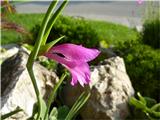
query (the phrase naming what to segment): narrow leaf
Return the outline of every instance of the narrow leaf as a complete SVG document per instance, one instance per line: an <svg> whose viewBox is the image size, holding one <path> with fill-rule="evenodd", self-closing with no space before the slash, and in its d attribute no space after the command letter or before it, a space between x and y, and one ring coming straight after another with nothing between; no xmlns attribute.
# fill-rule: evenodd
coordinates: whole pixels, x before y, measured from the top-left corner
<svg viewBox="0 0 160 120"><path fill-rule="evenodd" d="M78 99L74 104L71 109L66 118L65 119L65 120L69 120L73 119L73 116L74 118L77 113L83 106L87 101L89 99L90 95L90 93L88 92L83 92Z"/></svg>
<svg viewBox="0 0 160 120"><path fill-rule="evenodd" d="M47 28L45 31L45 33L43 37L43 40L42 45L45 45L46 42L49 34L55 22L64 8L68 2L69 1L65 0L63 2L53 15L49 21L46 28Z"/></svg>
<svg viewBox="0 0 160 120"><path fill-rule="evenodd" d="M137 95L138 95L140 101L145 105L146 105L146 101L144 97L142 97L142 96L138 91Z"/></svg>
<svg viewBox="0 0 160 120"><path fill-rule="evenodd" d="M57 119L58 113L58 111L56 107L54 107L51 111L49 116L49 120L53 120Z"/></svg>
<svg viewBox="0 0 160 120"><path fill-rule="evenodd" d="M51 104L53 101L56 93L60 85L61 85L67 74L66 73L62 74L62 75L60 79L56 85L54 87L50 95L47 105L47 109L46 110L44 119L48 118L47 117L48 111L49 113L49 109L51 105Z"/></svg>
<svg viewBox="0 0 160 120"><path fill-rule="evenodd" d="M47 43L47 44L40 47L39 55L41 55L47 52L48 52L48 50L58 42L64 38L64 36L61 37L49 43Z"/></svg>
<svg viewBox="0 0 160 120"><path fill-rule="evenodd" d="M157 104L154 104L156 105L152 106L151 110L157 111L160 112L160 103Z"/></svg>
<svg viewBox="0 0 160 120"><path fill-rule="evenodd" d="M155 118L156 118L160 119L160 112L155 111L148 108L146 110L149 114L151 116Z"/></svg>
<svg viewBox="0 0 160 120"><path fill-rule="evenodd" d="M21 111L22 111L22 108L21 110L18 106L15 110L1 116L1 118L2 120L7 118Z"/></svg>
<svg viewBox="0 0 160 120"><path fill-rule="evenodd" d="M45 102L42 97L40 100L41 105L40 118L44 119L45 120L44 117L45 117L45 113L47 109L47 107Z"/></svg>
<svg viewBox="0 0 160 120"><path fill-rule="evenodd" d="M130 99L130 104L135 106L136 108L144 110L146 109L146 107L142 102L137 100L136 98L132 97Z"/></svg>
<svg viewBox="0 0 160 120"><path fill-rule="evenodd" d="M27 50L32 51L34 47L31 45L27 44L23 44L22 47L25 47Z"/></svg>
<svg viewBox="0 0 160 120"><path fill-rule="evenodd" d="M147 107L150 108L157 103L155 99L148 97L144 97L147 103Z"/></svg>

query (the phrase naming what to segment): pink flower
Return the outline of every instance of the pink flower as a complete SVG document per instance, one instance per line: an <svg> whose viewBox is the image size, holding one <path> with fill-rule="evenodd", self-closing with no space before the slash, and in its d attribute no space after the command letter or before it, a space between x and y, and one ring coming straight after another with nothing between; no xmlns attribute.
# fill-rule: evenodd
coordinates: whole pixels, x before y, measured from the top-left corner
<svg viewBox="0 0 160 120"><path fill-rule="evenodd" d="M137 2L140 6L143 2L143 0L137 0Z"/></svg>
<svg viewBox="0 0 160 120"><path fill-rule="evenodd" d="M72 76L71 85L76 85L78 81L83 87L85 85L83 84L88 84L90 81L90 71L89 66L87 62L88 62L94 59L99 55L100 51L99 51L96 49L92 49L86 48L80 45L71 44L67 43L68 44L63 44L52 47L46 54L45 52L45 56L56 61L60 63L67 68L70 72Z"/></svg>

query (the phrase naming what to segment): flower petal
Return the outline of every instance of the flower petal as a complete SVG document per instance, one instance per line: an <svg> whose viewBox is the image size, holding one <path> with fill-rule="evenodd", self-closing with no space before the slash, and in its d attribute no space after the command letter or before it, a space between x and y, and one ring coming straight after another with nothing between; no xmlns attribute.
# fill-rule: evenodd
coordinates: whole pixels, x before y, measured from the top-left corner
<svg viewBox="0 0 160 120"><path fill-rule="evenodd" d="M77 65L76 61L72 61L68 60L67 59L60 56L56 54L54 54L47 52L49 53L45 53L45 56L58 62L62 64L63 65L67 66L71 68L75 67Z"/></svg>
<svg viewBox="0 0 160 120"><path fill-rule="evenodd" d="M73 85L73 86L77 84L77 80L83 87L85 85L83 84L88 84L90 81L90 72L89 65L86 63L82 63L77 66L73 68L68 68L72 75L72 78L71 85Z"/></svg>
<svg viewBox="0 0 160 120"><path fill-rule="evenodd" d="M95 58L99 55L100 51L99 51L96 49L91 49L83 47L79 45L69 44L63 44L51 48L46 54L45 52L45 56L56 61L60 63L64 66L70 71L72 76L71 85L76 85L78 81L83 87L85 85L83 84L88 84L90 81L90 71L89 66L87 62Z"/></svg>
<svg viewBox="0 0 160 120"><path fill-rule="evenodd" d="M45 56L51 59L53 59L60 63L67 68L70 72L72 76L71 85L73 85L73 86L77 84L78 81L81 85L82 86L84 86L84 84L88 84L90 81L90 72L89 65L86 63L81 63L77 64L77 62L71 61L68 60L55 54L47 53L46 52Z"/></svg>
<svg viewBox="0 0 160 120"><path fill-rule="evenodd" d="M49 52L55 53L59 53L63 55L68 59L72 61L76 61L87 62L92 60L98 56L100 52L101 51L99 51L96 49L92 49L86 48L80 45L76 45L67 43L68 44L63 44L52 47L50 51Z"/></svg>

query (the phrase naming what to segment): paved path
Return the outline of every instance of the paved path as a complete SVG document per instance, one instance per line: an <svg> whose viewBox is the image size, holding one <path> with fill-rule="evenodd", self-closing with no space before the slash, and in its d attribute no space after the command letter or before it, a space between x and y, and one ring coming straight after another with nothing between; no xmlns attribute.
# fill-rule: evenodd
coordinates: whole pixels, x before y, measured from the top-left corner
<svg viewBox="0 0 160 120"><path fill-rule="evenodd" d="M84 2L76 1L71 1L67 6L64 11L63 13L64 15L75 16L79 16L91 19L94 19L108 21L125 25L131 27L137 26L141 26L142 22L142 17L144 14L144 9L146 5L145 1L142 5L139 5L135 2L137 1L109 1L97 2L89 1L91 2L82 1ZM31 2L19 4L16 4L16 8L19 13L45 13L47 9L50 2L38 1L36 2Z"/></svg>

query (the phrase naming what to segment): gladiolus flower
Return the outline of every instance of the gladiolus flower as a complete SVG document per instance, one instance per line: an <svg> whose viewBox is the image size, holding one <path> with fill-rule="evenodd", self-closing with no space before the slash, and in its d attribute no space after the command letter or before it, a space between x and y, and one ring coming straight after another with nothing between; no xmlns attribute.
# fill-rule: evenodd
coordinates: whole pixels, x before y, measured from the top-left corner
<svg viewBox="0 0 160 120"><path fill-rule="evenodd" d="M71 85L76 85L78 81L83 87L84 85L85 84L89 84L90 80L90 71L89 66L87 62L88 62L94 59L99 55L100 51L99 51L96 49L92 49L86 48L80 45L71 44L67 43L68 44L63 44L52 47L46 54L45 52L45 56L56 61L60 63L67 68L70 72L72 76Z"/></svg>

